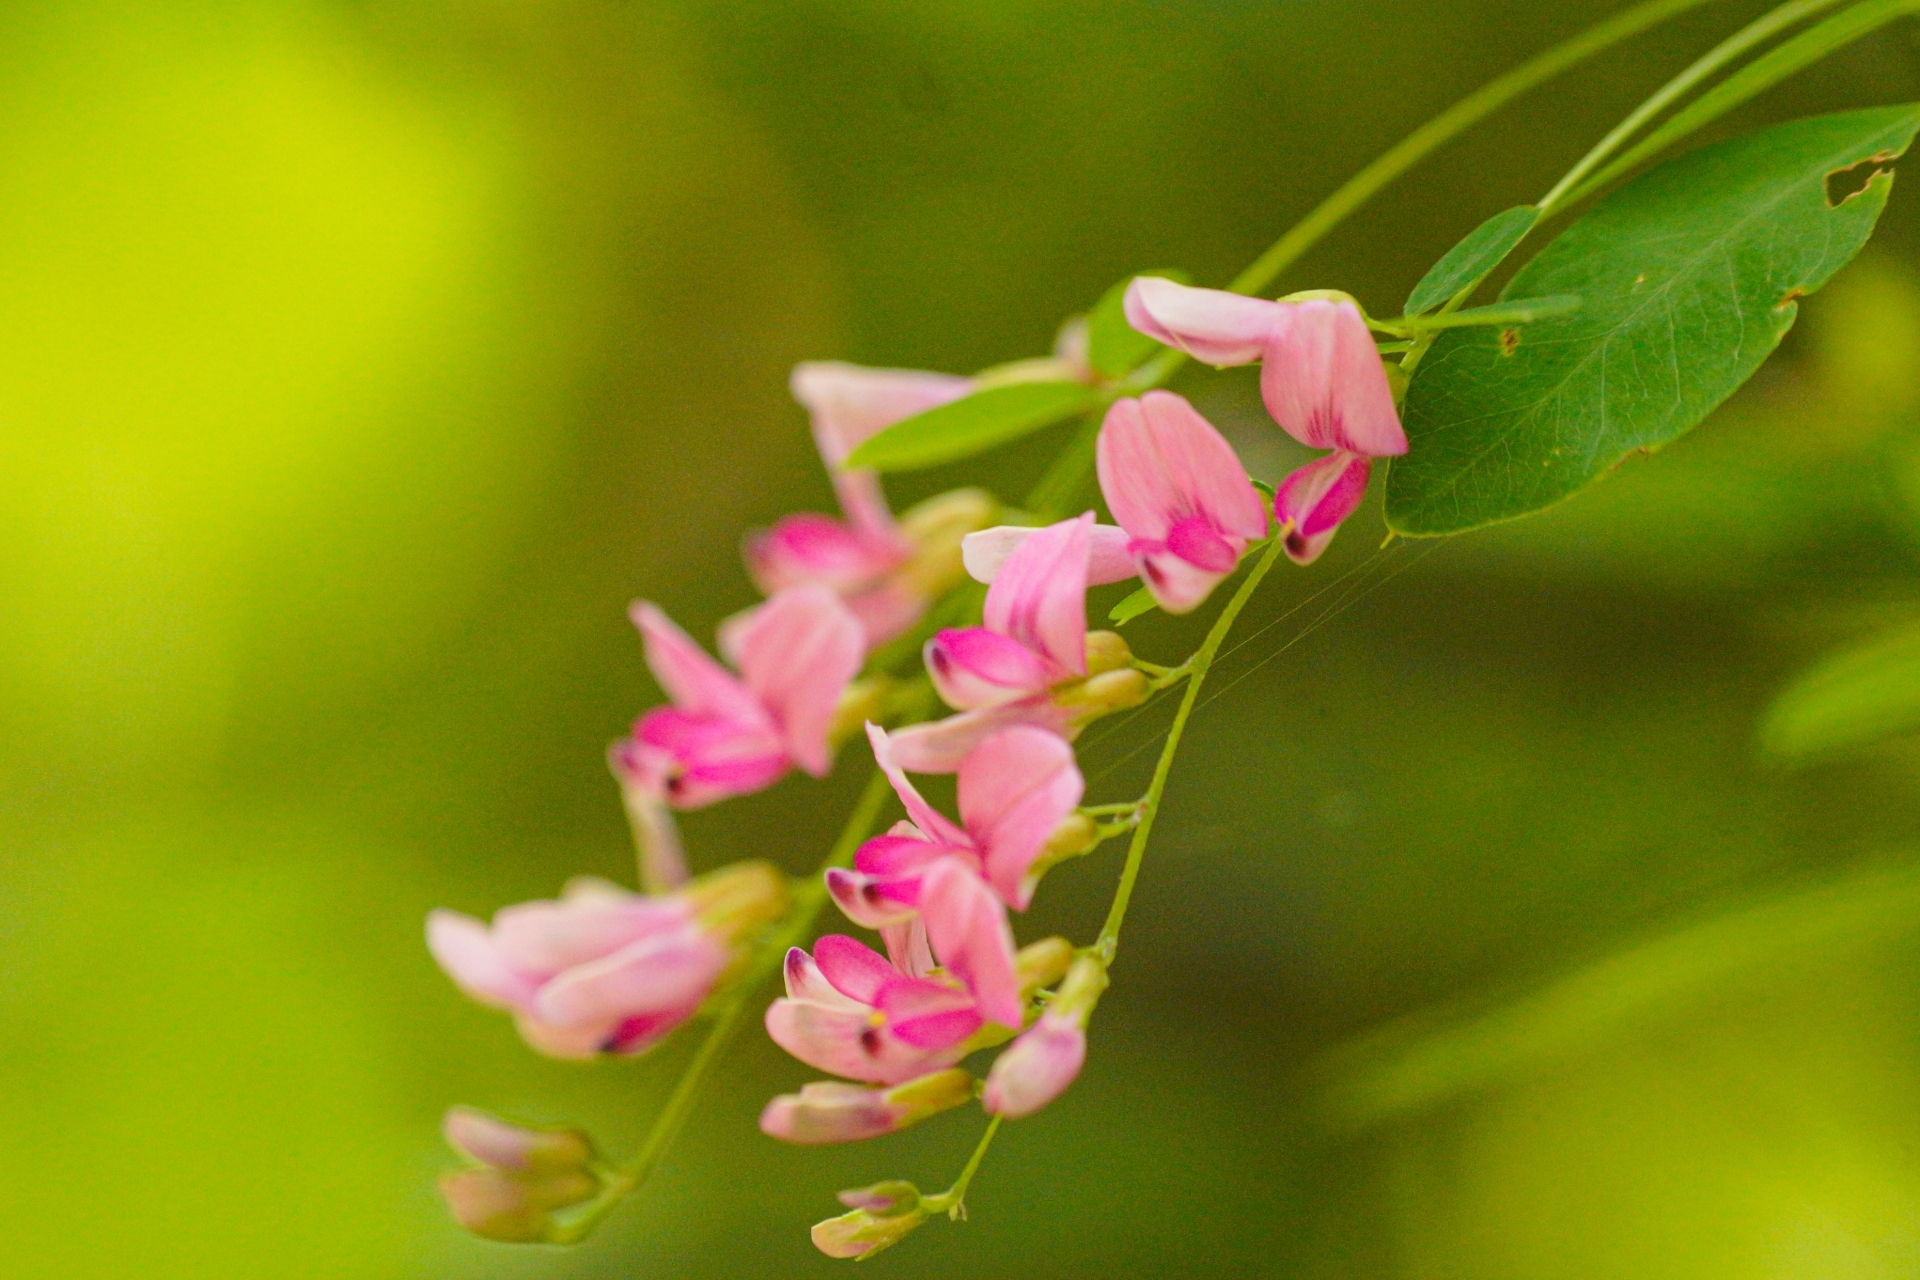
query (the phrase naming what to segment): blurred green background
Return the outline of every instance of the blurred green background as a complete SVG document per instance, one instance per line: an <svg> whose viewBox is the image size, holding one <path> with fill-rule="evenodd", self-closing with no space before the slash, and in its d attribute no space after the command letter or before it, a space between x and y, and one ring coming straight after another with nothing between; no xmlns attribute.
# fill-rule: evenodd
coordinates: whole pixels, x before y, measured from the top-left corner
<svg viewBox="0 0 1920 1280"><path fill-rule="evenodd" d="M655 1184L580 1250L514 1250L461 1236L437 1203L438 1115L452 1101L588 1128L627 1155L690 1045L590 1068L540 1060L436 973L419 939L430 906L486 913L586 871L630 880L630 854L602 747L655 697L623 606L645 594L701 634L753 597L735 558L742 528L831 500L784 376L803 357L964 370L1044 350L1058 321L1131 269L1178 265L1220 282L1349 173L1449 101L1612 6L1310 0L235 1L16 0L0 11L0 854L0 1258L20 1277L451 1277L827 1275L804 1232L841 1188L895 1175L944 1186L978 1132L967 1112L855 1149L794 1151L756 1133L758 1105L809 1074L750 1034ZM1775 691L1829 648L1920 617L1920 207L1903 180L1870 255L1812 301L1782 357L1698 434L1552 513L1475 536L1378 550L1378 514L1362 514L1323 562L1264 591L1195 724L1078 1087L995 1146L962 1226L933 1223L873 1266L901 1276L1900 1277L1920 1271L1920 750L1896 744L1788 772L1757 764L1754 730ZM1719 3L1537 93L1397 185L1290 274L1287 287L1342 286L1388 315L1428 263L1485 215L1536 195L1644 93L1760 5ZM815 863L863 771L851 768L687 819L696 864L768 855L797 870ZM1920 98L1920 44L1904 25L1850 49L1725 124ZM1181 383L1271 479L1294 461L1246 377L1196 373ZM1058 871L1022 933L1093 932L1118 863L1107 853ZM1087 734L1093 800L1135 795L1165 708ZM1017 496L1060 443L1058 429L991 462L897 481L904 500L974 477ZM1155 616L1131 629L1148 656L1184 655L1196 630Z"/></svg>

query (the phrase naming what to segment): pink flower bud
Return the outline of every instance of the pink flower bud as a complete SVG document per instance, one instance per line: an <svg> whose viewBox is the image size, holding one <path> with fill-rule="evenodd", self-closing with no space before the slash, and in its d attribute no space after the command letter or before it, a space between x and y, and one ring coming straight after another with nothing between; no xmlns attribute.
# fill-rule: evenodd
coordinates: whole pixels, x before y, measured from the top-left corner
<svg viewBox="0 0 1920 1280"><path fill-rule="evenodd" d="M919 1191L912 1183L900 1180L889 1180L866 1187L840 1191L836 1198L849 1208L863 1210L877 1217L889 1217L912 1212L919 1208L921 1197Z"/></svg>
<svg viewBox="0 0 1920 1280"><path fill-rule="evenodd" d="M1365 494L1371 463L1367 457L1336 451L1298 469L1281 482L1275 497L1275 516L1289 527L1284 548L1291 559L1304 565L1318 558L1343 521L1358 507Z"/></svg>
<svg viewBox="0 0 1920 1280"><path fill-rule="evenodd" d="M925 1220L925 1215L919 1212L878 1217L863 1209L856 1209L849 1213L815 1224L811 1231L812 1243L826 1256L839 1259L864 1260L897 1243Z"/></svg>
<svg viewBox="0 0 1920 1280"><path fill-rule="evenodd" d="M552 1212L591 1201L600 1193L597 1179L584 1171L529 1178L486 1166L447 1173L440 1178L441 1193L455 1219L465 1229L484 1238L509 1243L534 1243L552 1239Z"/></svg>
<svg viewBox="0 0 1920 1280"><path fill-rule="evenodd" d="M963 1104L973 1096L973 1080L964 1070L950 1069L921 1077L883 1091L840 1081L807 1083L798 1094L782 1095L771 1100L760 1117L760 1127L767 1135L797 1144L812 1145L858 1141L898 1131L939 1112Z"/></svg>
<svg viewBox="0 0 1920 1280"><path fill-rule="evenodd" d="M992 1063L982 1100L986 1111L1015 1120L1035 1113L1059 1096L1076 1079L1084 1062L1086 1047L1085 1033L1073 1018L1049 1012L1023 1033Z"/></svg>
<svg viewBox="0 0 1920 1280"><path fill-rule="evenodd" d="M476 1162L509 1172L545 1174L586 1170L596 1157L589 1136L579 1130L545 1129L512 1124L472 1108L452 1107L443 1119L443 1136L454 1150Z"/></svg>

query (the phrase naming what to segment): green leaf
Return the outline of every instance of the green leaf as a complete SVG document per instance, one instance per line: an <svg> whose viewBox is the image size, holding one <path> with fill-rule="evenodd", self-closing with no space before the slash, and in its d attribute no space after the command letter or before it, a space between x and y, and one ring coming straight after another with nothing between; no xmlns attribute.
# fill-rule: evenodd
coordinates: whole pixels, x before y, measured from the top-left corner
<svg viewBox="0 0 1920 1280"><path fill-rule="evenodd" d="M1405 315L1416 315L1443 304L1461 290L1489 273L1518 245L1539 219L1540 211L1531 204L1508 209L1484 222L1434 264L1413 290L1404 307Z"/></svg>
<svg viewBox="0 0 1920 1280"><path fill-rule="evenodd" d="M1124 313L1124 299L1128 286L1138 276L1155 276L1186 284L1192 282L1189 274L1179 269L1156 269L1132 274L1110 288L1088 314L1088 357L1091 368L1103 378L1115 378L1127 374L1158 351L1161 344L1134 329L1127 323Z"/></svg>
<svg viewBox="0 0 1920 1280"><path fill-rule="evenodd" d="M1092 388L1079 382L1035 381L992 387L895 423L857 447L847 460L847 467L897 471L929 467L967 458L1099 405L1101 396Z"/></svg>
<svg viewBox="0 0 1920 1280"><path fill-rule="evenodd" d="M1794 762L1864 746L1920 730L1920 627L1915 627L1830 656L1787 688L1768 711L1760 730L1762 754L1780 763Z"/></svg>
<svg viewBox="0 0 1920 1280"><path fill-rule="evenodd" d="M1652 170L1597 205L1517 274L1505 293L1514 296L1569 294L1585 298L1581 311L1519 328L1456 329L1440 336L1411 383L1403 411L1411 452L1393 462L1387 479L1386 508L1390 528L1408 536L1456 532L1540 510L1582 489L1634 452L1656 450L1695 426L1758 369L1796 319L1798 298L1816 290L1857 253L1871 233L1891 191L1892 175L1882 171L1837 206L1828 204L1827 178L1867 160L1884 161L1905 152L1920 124L1920 106L1910 104L1799 120L1697 151Z"/></svg>
<svg viewBox="0 0 1920 1280"><path fill-rule="evenodd" d="M1920 11L1920 0L1864 0L1787 41L1743 67L1684 108L1556 204L1556 208L1575 203L1607 185L1627 171L1777 83L1841 47L1902 16Z"/></svg>
<svg viewBox="0 0 1920 1280"><path fill-rule="evenodd" d="M1158 607L1149 590L1143 586L1127 596L1110 610L1108 617L1110 622L1118 626L1154 610Z"/></svg>
<svg viewBox="0 0 1920 1280"><path fill-rule="evenodd" d="M1557 295L1495 304L1416 319L1408 327L1431 330L1480 326L1525 324L1578 311L1584 304L1584 298L1572 295Z"/></svg>

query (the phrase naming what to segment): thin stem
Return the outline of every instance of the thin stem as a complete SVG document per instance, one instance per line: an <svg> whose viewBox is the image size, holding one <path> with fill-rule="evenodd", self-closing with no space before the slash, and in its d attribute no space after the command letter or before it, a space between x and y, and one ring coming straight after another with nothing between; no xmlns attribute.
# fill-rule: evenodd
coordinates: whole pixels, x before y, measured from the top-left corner
<svg viewBox="0 0 1920 1280"><path fill-rule="evenodd" d="M1546 218L1567 202L1566 197L1639 129L1698 84L1751 49L1798 22L1836 4L1842 0L1789 0L1721 42L1656 91L1593 147L1536 205Z"/></svg>
<svg viewBox="0 0 1920 1280"><path fill-rule="evenodd" d="M946 1211L953 1219L965 1217L964 1197L971 1182L977 1172L1004 1118L996 1114L990 1121L975 1149L955 1182L945 1193L927 1198L926 1203L930 1212Z"/></svg>
<svg viewBox="0 0 1920 1280"><path fill-rule="evenodd" d="M1202 645L1190 661L1191 675L1147 792L1140 805L1140 821L1134 831L1121 877L1108 915L1095 946L1104 964L1110 963L1117 950L1119 935L1178 747L1214 657L1248 600L1277 560L1286 539L1276 536L1215 622Z"/></svg>
<svg viewBox="0 0 1920 1280"><path fill-rule="evenodd" d="M850 865L856 848L870 835L892 790L884 774L875 770L828 855L814 874L795 889L793 906L784 925L762 944L712 1020L708 1035L695 1054L650 1129L637 1156L603 1203L606 1207L579 1225L591 1226L613 1203L645 1182L680 1132L711 1066L743 1024L742 1016L758 988L781 964L788 949L804 940L828 898L824 877L826 869Z"/></svg>
<svg viewBox="0 0 1920 1280"><path fill-rule="evenodd" d="M1531 89L1617 43L1680 14L1701 6L1708 0L1649 0L1598 24L1483 86L1428 122L1355 175L1277 241L1226 287L1234 293L1253 294L1262 290L1339 223L1399 175L1468 128Z"/></svg>
<svg viewBox="0 0 1920 1280"><path fill-rule="evenodd" d="M1089 816L1107 816L1131 814L1139 810L1143 801L1134 801L1094 806L1081 806L1079 812Z"/></svg>

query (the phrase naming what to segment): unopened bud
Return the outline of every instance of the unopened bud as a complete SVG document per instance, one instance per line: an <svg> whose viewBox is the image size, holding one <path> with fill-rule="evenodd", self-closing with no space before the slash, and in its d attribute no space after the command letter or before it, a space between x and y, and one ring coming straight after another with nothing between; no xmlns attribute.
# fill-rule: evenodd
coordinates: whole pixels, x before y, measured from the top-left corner
<svg viewBox="0 0 1920 1280"><path fill-rule="evenodd" d="M798 1094L782 1095L771 1100L760 1116L760 1127L767 1135L797 1144L812 1145L859 1141L898 1131L942 1111L963 1104L973 1096L973 1078L964 1070L950 1069L923 1076L886 1090L838 1081L809 1083Z"/></svg>
<svg viewBox="0 0 1920 1280"><path fill-rule="evenodd" d="M485 1166L532 1176L583 1171L596 1160L596 1153L586 1133L570 1129L545 1129L511 1124L473 1108L455 1107L448 1111L443 1122L443 1135L452 1149Z"/></svg>
<svg viewBox="0 0 1920 1280"><path fill-rule="evenodd" d="M992 525L1000 516L1000 505L991 495L980 489L965 488L938 495L911 508L899 518L899 529L916 550L899 574L907 585L930 599L939 598L966 577L962 556L962 542L966 536Z"/></svg>
<svg viewBox="0 0 1920 1280"><path fill-rule="evenodd" d="M1132 669L1109 671L1056 687L1052 695L1052 703L1069 714L1071 727L1077 729L1102 716L1142 705L1152 692L1145 673Z"/></svg>
<svg viewBox="0 0 1920 1280"><path fill-rule="evenodd" d="M599 1183L591 1174L582 1171L531 1178L488 1166L447 1173L440 1178L440 1190L455 1220L468 1231L484 1238L510 1243L534 1243L552 1239L552 1212L591 1201L600 1193Z"/></svg>
<svg viewBox="0 0 1920 1280"><path fill-rule="evenodd" d="M691 881L680 893L695 907L701 929L729 943L745 934L784 918L790 905L787 876L772 864L762 860L747 860L721 868Z"/></svg>
<svg viewBox="0 0 1920 1280"><path fill-rule="evenodd" d="M1033 992L1053 984L1066 974L1073 960L1074 950L1070 942L1063 937L1055 936L1036 941L1020 949L1015 958L1015 967L1023 993L1030 998Z"/></svg>
<svg viewBox="0 0 1920 1280"><path fill-rule="evenodd" d="M1075 960L1050 1007L1050 1012L1071 1017L1083 1026L1109 984L1107 969L1100 960L1090 955L1084 955Z"/></svg>
<svg viewBox="0 0 1920 1280"><path fill-rule="evenodd" d="M1088 674L1092 676L1129 667L1133 660L1130 648L1122 636L1111 630L1090 631L1086 637L1085 648Z"/></svg>
<svg viewBox="0 0 1920 1280"><path fill-rule="evenodd" d="M889 695L895 683L890 676L874 676L855 680L846 687L837 702L827 735L829 746L836 749L845 742L863 733L866 722L882 720Z"/></svg>
<svg viewBox="0 0 1920 1280"><path fill-rule="evenodd" d="M878 1217L862 1208L818 1223L811 1230L812 1243L823 1253L832 1258L863 1260L897 1243L925 1220L925 1214L917 1211L896 1216Z"/></svg>
<svg viewBox="0 0 1920 1280"><path fill-rule="evenodd" d="M892 1217L914 1212L919 1209L921 1198L919 1191L913 1183L901 1180L888 1180L870 1186L842 1191L836 1197L847 1207L866 1211L876 1217Z"/></svg>
<svg viewBox="0 0 1920 1280"><path fill-rule="evenodd" d="M990 1113L1017 1120L1035 1113L1059 1096L1077 1078L1085 1059L1085 1033L1073 1019L1050 1009L993 1062L982 1099L983 1107Z"/></svg>

